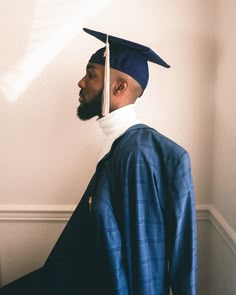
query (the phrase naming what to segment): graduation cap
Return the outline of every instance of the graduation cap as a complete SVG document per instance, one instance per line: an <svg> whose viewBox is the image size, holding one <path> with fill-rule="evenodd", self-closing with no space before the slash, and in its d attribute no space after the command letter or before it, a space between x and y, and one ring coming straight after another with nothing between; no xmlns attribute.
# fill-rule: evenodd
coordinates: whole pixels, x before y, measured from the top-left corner
<svg viewBox="0 0 236 295"><path fill-rule="evenodd" d="M93 54L88 62L97 63L105 66L104 86L103 99L103 106L102 115L104 116L109 113L110 93L109 94L110 86L110 68L112 68L127 74L136 80L141 86L143 91L146 87L148 82L149 75L148 66L148 61L158 64L164 67L169 68L170 66L158 55L151 49L143 45L113 36L92 30L86 28L82 28L85 32L95 37L105 43L106 43L106 46L100 49L94 54Z"/></svg>

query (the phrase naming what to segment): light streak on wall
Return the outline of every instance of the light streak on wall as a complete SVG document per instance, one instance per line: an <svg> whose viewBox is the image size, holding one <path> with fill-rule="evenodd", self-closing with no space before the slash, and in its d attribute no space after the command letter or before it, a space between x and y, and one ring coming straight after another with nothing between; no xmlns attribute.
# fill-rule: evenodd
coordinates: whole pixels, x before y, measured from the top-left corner
<svg viewBox="0 0 236 295"><path fill-rule="evenodd" d="M8 101L13 103L16 102L22 93L27 90L32 81L36 79L42 72L47 65L51 63L56 56L67 46L67 44L81 32L83 27L90 18L98 14L109 5L112 0L102 0L98 1L88 0L71 0L67 1L51 0L36 0L34 13L31 30L29 36L28 47L22 59L12 68L0 78L0 90L3 95Z"/></svg>

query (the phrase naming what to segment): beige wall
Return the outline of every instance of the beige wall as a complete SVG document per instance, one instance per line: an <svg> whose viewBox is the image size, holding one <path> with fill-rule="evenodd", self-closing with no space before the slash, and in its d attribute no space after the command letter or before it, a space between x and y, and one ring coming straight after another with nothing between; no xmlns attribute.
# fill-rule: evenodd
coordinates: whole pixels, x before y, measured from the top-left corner
<svg viewBox="0 0 236 295"><path fill-rule="evenodd" d="M236 77L235 73L236 63L236 59L235 55L236 51L236 41L235 37L236 31L236 17L235 19L236 3L234 0L218 0L218 22L217 26L218 30L218 49L217 76L215 94L215 101L214 136L213 149L214 153L213 178L213 182L212 201L214 205L221 213L234 229L236 232L236 162L235 158L236 144L236 118L235 114L236 110Z"/></svg>
<svg viewBox="0 0 236 295"><path fill-rule="evenodd" d="M197 202L208 202L209 194L209 169L211 160L212 104L214 58L212 52L215 42L212 31L214 14L210 3L190 1L183 1L169 4L162 1L145 1L119 1L119 5L113 1L101 1L99 10L85 8L91 1L38 1L28 0L20 1L8 1L2 1L0 5L1 20L0 33L1 38L0 57L1 72L0 83L0 177L1 181L0 192L0 203L9 204L73 204L78 202L93 171L102 141L102 134L94 120L84 123L76 119L76 113L78 94L77 81L83 76L88 59L93 52L103 46L99 41L82 32L81 27L84 26L120 35L151 46L173 66L170 70L150 65L150 80L149 87L138 103L138 111L142 120L150 124L188 149L191 156L196 187Z"/></svg>

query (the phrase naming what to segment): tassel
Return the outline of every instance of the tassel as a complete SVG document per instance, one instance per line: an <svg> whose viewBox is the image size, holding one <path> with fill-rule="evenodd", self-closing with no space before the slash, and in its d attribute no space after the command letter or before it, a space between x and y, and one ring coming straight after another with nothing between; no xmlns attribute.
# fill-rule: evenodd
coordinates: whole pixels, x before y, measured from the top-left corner
<svg viewBox="0 0 236 295"><path fill-rule="evenodd" d="M108 35L107 34L106 43L106 48L104 53L105 61L104 81L104 85L102 103L102 116L107 116L105 115L109 114L110 104L110 51L108 39Z"/></svg>

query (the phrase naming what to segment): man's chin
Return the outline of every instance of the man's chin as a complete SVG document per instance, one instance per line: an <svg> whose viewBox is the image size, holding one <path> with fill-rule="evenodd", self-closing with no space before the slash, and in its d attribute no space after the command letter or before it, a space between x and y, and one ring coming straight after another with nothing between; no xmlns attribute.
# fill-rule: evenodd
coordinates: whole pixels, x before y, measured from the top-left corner
<svg viewBox="0 0 236 295"><path fill-rule="evenodd" d="M85 121L89 120L97 116L98 116L98 115L94 113L86 112L82 106L79 106L77 109L77 116L80 120Z"/></svg>

